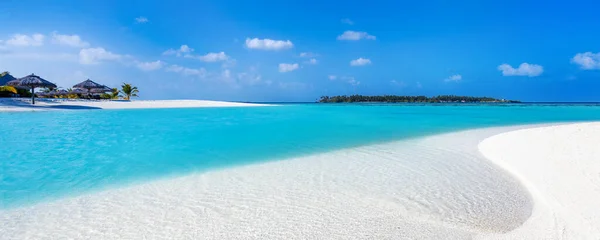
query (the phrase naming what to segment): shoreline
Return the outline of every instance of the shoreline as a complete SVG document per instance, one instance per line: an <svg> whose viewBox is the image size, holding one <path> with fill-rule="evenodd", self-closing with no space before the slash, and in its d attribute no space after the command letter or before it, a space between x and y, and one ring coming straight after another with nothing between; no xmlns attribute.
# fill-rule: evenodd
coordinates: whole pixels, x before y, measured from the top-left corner
<svg viewBox="0 0 600 240"><path fill-rule="evenodd" d="M444 238L461 239L478 238L519 239L525 236L536 238L527 227L539 213L539 198L528 183L493 158L488 158L489 153L485 143L498 136L541 127L571 126L559 123L486 128L461 131L348 149L277 161L235 167L160 180L9 210L0 210L0 234L17 239L31 237L56 238L74 237L139 239L145 237L208 238L212 239L242 237L253 238L300 239L324 237L343 238ZM591 123L574 123L578 125Z"/></svg>
<svg viewBox="0 0 600 240"><path fill-rule="evenodd" d="M129 101L117 100L70 100L62 99L58 100L54 99L36 99L36 104L32 105L22 99L12 99L0 99L0 112L17 112L40 111L67 110L82 110L105 109L145 109L168 108L195 108L218 107L253 107L276 106L272 104L249 103L202 100L133 100Z"/></svg>

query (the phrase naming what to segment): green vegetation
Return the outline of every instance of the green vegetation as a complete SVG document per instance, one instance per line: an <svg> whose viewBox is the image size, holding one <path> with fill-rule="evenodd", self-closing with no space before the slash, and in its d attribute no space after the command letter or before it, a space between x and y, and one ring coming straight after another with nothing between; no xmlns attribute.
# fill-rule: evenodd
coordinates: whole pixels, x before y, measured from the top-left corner
<svg viewBox="0 0 600 240"><path fill-rule="evenodd" d="M103 99L109 99L114 100L119 99L119 90L116 88L112 88L112 89L111 93L104 93L100 95L100 98Z"/></svg>
<svg viewBox="0 0 600 240"><path fill-rule="evenodd" d="M124 95L120 97L122 97L125 100L130 100L131 97L138 97L137 93L139 92L137 87L135 87L128 83L123 83L122 88L120 92Z"/></svg>
<svg viewBox="0 0 600 240"><path fill-rule="evenodd" d="M347 96L333 96L332 97L326 96L321 97L318 102L323 103L350 103L371 102L394 103L518 103L519 101L508 100L485 97L458 96L452 95L442 95L433 97L419 96L400 96L394 95L372 96L355 95Z"/></svg>

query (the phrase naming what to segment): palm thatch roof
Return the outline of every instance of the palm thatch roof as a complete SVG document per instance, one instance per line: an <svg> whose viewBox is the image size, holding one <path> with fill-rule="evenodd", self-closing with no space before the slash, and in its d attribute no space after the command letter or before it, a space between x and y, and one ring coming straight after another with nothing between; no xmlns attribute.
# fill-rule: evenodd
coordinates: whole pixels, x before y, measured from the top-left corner
<svg viewBox="0 0 600 240"><path fill-rule="evenodd" d="M48 81L36 75L32 74L22 78L16 79L8 82L7 84L13 86L25 86L33 88L40 87L49 87L53 88L57 87L55 84Z"/></svg>
<svg viewBox="0 0 600 240"><path fill-rule="evenodd" d="M56 90L55 88L55 90L48 92L47 95L65 95L69 94L69 92L63 89L59 90Z"/></svg>
<svg viewBox="0 0 600 240"><path fill-rule="evenodd" d="M87 94L88 92L88 91L80 89L75 89L67 93L70 94Z"/></svg>
<svg viewBox="0 0 600 240"><path fill-rule="evenodd" d="M88 90L93 89L95 89L107 87L103 85L95 82L89 79L86 80L73 86L73 88L86 89Z"/></svg>
<svg viewBox="0 0 600 240"><path fill-rule="evenodd" d="M106 86L101 87L103 88L96 88L90 89L90 92L93 93L101 93L112 92L112 89Z"/></svg>

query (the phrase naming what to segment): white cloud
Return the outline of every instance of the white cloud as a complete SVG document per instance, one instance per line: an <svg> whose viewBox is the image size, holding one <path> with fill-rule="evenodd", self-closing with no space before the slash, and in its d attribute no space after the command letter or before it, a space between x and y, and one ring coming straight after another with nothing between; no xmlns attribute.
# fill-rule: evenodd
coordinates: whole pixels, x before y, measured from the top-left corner
<svg viewBox="0 0 600 240"><path fill-rule="evenodd" d="M338 79L337 78L337 76L335 75L328 75L328 79L333 81L334 80Z"/></svg>
<svg viewBox="0 0 600 240"><path fill-rule="evenodd" d="M150 62L137 62L136 65L138 68L144 71L152 71L157 70L163 67L164 66L164 62L157 60L158 61Z"/></svg>
<svg viewBox="0 0 600 240"><path fill-rule="evenodd" d="M228 59L224 61L221 65L222 68L232 68L236 66L237 65L237 61L236 59L232 59L228 58Z"/></svg>
<svg viewBox="0 0 600 240"><path fill-rule="evenodd" d="M193 69L184 67L177 65L171 65L165 69L165 71L170 72L180 73L186 76L197 76L202 78L207 76L207 71L203 68L197 69Z"/></svg>
<svg viewBox="0 0 600 240"><path fill-rule="evenodd" d="M117 54L115 54L104 49L105 48L89 48L80 50L79 55L79 62L82 64L96 64L102 61L112 61L121 59L124 56Z"/></svg>
<svg viewBox="0 0 600 240"><path fill-rule="evenodd" d="M343 18L345 19L341 19L341 23L347 24L349 25L353 25L354 23L353 21L347 18Z"/></svg>
<svg viewBox="0 0 600 240"><path fill-rule="evenodd" d="M303 52L298 55L301 57L306 58L310 58L317 57L318 55L318 54L310 52Z"/></svg>
<svg viewBox="0 0 600 240"><path fill-rule="evenodd" d="M371 64L371 60L369 59L361 58L357 58L359 59L352 60L350 63L351 66L362 66L366 65Z"/></svg>
<svg viewBox="0 0 600 240"><path fill-rule="evenodd" d="M279 66L279 72L288 72L296 70L299 68L299 64L295 63L294 64L280 63Z"/></svg>
<svg viewBox="0 0 600 240"><path fill-rule="evenodd" d="M584 52L586 53L579 53L574 56L571 60L571 62L576 64L580 66L581 69L587 70L600 69L600 52L596 53L588 52Z"/></svg>
<svg viewBox="0 0 600 240"><path fill-rule="evenodd" d="M135 21L138 23L142 23L140 24L147 23L149 20L145 17L141 16L136 18L135 17Z"/></svg>
<svg viewBox="0 0 600 240"><path fill-rule="evenodd" d="M462 80L462 76L460 74L457 74L453 75L443 80L446 82L458 82Z"/></svg>
<svg viewBox="0 0 600 240"><path fill-rule="evenodd" d="M43 52L4 52L0 51L0 56L5 57L8 59L17 60L37 61L56 62L77 62L79 58L78 54L69 53Z"/></svg>
<svg viewBox="0 0 600 240"><path fill-rule="evenodd" d="M224 52L220 52L218 53L209 53L205 55L201 56L186 55L186 57L192 58L196 58L202 61L207 62L211 62L224 61L228 59L228 57Z"/></svg>
<svg viewBox="0 0 600 240"><path fill-rule="evenodd" d="M81 48L88 47L89 43L82 40L79 35L63 35L56 33L58 32L53 32L52 35L52 39L53 43L61 45L65 45L68 46Z"/></svg>
<svg viewBox="0 0 600 240"><path fill-rule="evenodd" d="M304 62L306 64L314 65L318 63L318 61L314 58L310 59L309 60Z"/></svg>
<svg viewBox="0 0 600 240"><path fill-rule="evenodd" d="M21 34L14 34L11 38L5 41L6 45L25 47L26 46L42 46L45 38L45 36L41 34L34 34L30 36Z"/></svg>
<svg viewBox="0 0 600 240"><path fill-rule="evenodd" d="M354 41L364 39L372 40L376 40L376 37L365 32L347 31L346 30L343 34L338 36L337 39L340 40L352 40Z"/></svg>
<svg viewBox="0 0 600 240"><path fill-rule="evenodd" d="M288 49L293 47L293 43L289 40L284 41L282 40L263 39L253 38L254 39L247 38L245 42L246 47L250 49L271 50L279 50Z"/></svg>
<svg viewBox="0 0 600 240"><path fill-rule="evenodd" d="M176 49L170 49L164 52L163 51L163 55L175 55L180 56L183 54L188 54L194 51L195 50L191 48L187 45L181 45L180 48Z"/></svg>
<svg viewBox="0 0 600 240"><path fill-rule="evenodd" d="M502 72L503 77L504 76L526 76L533 77L541 75L543 72L543 67L540 65L526 63L522 63L519 67L515 69L511 65L507 64L503 64L499 65L497 69Z"/></svg>

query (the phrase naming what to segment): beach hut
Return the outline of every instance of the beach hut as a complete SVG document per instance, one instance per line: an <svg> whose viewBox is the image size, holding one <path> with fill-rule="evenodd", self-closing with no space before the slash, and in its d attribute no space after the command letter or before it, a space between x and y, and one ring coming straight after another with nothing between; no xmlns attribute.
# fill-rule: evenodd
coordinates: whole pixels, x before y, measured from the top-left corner
<svg viewBox="0 0 600 240"><path fill-rule="evenodd" d="M31 88L32 98L32 104L35 104L35 91L34 93L35 88L40 87L45 87L54 88L58 87L54 84L40 77L33 74L26 76L25 77L14 80L8 82L7 85L14 86L18 86Z"/></svg>

